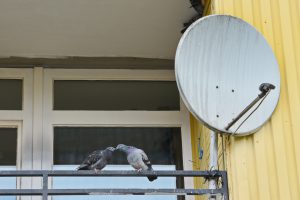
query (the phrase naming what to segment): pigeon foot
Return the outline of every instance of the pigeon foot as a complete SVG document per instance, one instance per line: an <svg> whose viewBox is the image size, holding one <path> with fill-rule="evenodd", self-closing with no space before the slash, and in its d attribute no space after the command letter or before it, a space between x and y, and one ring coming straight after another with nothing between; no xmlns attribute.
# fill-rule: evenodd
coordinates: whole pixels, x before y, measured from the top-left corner
<svg viewBox="0 0 300 200"><path fill-rule="evenodd" d="M137 169L135 170L139 173L142 172L142 169Z"/></svg>

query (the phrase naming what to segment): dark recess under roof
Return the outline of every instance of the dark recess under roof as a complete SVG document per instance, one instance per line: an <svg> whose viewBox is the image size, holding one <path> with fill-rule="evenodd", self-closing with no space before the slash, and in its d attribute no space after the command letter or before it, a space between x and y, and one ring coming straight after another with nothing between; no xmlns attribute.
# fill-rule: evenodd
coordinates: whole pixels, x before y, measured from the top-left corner
<svg viewBox="0 0 300 200"><path fill-rule="evenodd" d="M14 57L10 57L8 58L0 58L0 68L31 68L35 67L58 68L63 68L98 69L174 69L174 60L170 59L147 58L125 57L73 57L51 58L36 58Z"/></svg>

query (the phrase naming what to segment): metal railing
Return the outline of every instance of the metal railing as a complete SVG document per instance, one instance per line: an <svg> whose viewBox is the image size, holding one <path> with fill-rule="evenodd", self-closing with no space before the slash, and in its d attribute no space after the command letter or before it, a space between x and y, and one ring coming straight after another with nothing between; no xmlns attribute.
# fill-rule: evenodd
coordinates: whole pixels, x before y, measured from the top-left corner
<svg viewBox="0 0 300 200"><path fill-rule="evenodd" d="M185 195L194 195L217 194L223 195L223 200L229 200L228 189L228 180L226 171L185 171L181 170L173 171L145 171L141 172L131 171L99 171L97 174L93 171L75 171L59 170L55 171L43 170L24 170L20 171L0 171L0 177L42 177L42 189L0 189L0 196L6 195L21 196L42 196L42 200L47 200L48 196L63 195L130 195L128 194L137 195L178 195L176 196ZM150 175L155 175L159 177L202 177L206 179L215 179L221 182L221 187L216 189L183 189L179 188L173 189L102 189L53 189L49 188L48 183L49 177L96 177L100 176L109 177L135 177L148 176Z"/></svg>

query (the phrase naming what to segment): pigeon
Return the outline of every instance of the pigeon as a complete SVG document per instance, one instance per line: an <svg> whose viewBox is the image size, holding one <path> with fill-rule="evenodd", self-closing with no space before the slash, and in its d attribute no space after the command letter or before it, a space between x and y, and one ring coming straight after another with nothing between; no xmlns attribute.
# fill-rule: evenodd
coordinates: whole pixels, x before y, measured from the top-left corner
<svg viewBox="0 0 300 200"><path fill-rule="evenodd" d="M115 151L115 148L113 147L107 147L106 149L102 150L98 150L94 151L90 154L88 156L83 162L77 169L78 170L95 170L95 172L104 168L109 161L111 160L113 152Z"/></svg>
<svg viewBox="0 0 300 200"><path fill-rule="evenodd" d="M132 167L139 171L146 170L153 171L151 164L147 156L143 150L137 148L132 146L128 146L123 144L119 144L116 148L116 150L119 150L125 153L126 153L128 162ZM148 181L153 181L158 178L154 175L151 175L146 177L150 180Z"/></svg>

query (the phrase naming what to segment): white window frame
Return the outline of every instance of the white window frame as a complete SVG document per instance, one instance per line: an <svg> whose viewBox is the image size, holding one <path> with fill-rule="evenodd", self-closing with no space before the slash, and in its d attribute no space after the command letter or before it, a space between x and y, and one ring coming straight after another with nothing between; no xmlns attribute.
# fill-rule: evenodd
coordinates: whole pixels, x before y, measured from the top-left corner
<svg viewBox="0 0 300 200"><path fill-rule="evenodd" d="M32 96L33 92L32 88L33 82L32 69L0 69L0 79L23 79L23 91L22 110L0 110L0 121L5 121L9 124L14 122L11 121L17 121L22 122L22 137L18 143L21 145L19 153L20 152L19 158L20 157L19 163L20 169L31 169L32 167L32 122L33 118L32 111L33 106Z"/></svg>
<svg viewBox="0 0 300 200"><path fill-rule="evenodd" d="M43 69L43 73L39 71L40 76L43 75L43 106L42 111L43 121L42 126L43 132L42 141L42 169L52 169L53 163L53 132L55 126L72 126L113 127L117 126L130 127L180 127L181 129L182 148L183 160L183 170L192 170L192 156L190 126L190 115L187 109L184 105L182 101L180 101L180 111L81 111L64 111L53 110L53 86L54 80L136 80L159 81L175 81L174 70L146 70L114 69ZM193 178L185 178L185 186L188 188L193 188Z"/></svg>
<svg viewBox="0 0 300 200"><path fill-rule="evenodd" d="M32 144L33 136L33 131L32 127L33 119L33 112L32 114L33 106L33 102L32 98L33 92L32 86L33 86L33 69L12 69L0 68L0 79L23 79L22 102L22 110L0 110L0 127L13 127L18 129L17 144L17 159L16 163L19 170L28 170L32 169L33 165L33 148ZM32 178L17 178L17 188L30 188L32 183Z"/></svg>

